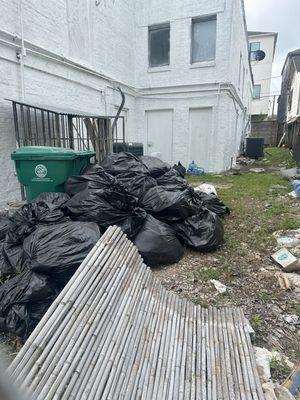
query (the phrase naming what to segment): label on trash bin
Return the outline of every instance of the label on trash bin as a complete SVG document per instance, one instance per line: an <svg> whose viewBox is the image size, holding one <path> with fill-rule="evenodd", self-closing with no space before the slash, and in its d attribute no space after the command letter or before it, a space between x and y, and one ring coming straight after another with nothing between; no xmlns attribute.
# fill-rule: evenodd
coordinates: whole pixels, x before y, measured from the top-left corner
<svg viewBox="0 0 300 400"><path fill-rule="evenodd" d="M47 177L48 171L46 166L42 164L37 164L34 170L36 177L33 178L32 181L46 181L50 182L54 181L52 179Z"/></svg>

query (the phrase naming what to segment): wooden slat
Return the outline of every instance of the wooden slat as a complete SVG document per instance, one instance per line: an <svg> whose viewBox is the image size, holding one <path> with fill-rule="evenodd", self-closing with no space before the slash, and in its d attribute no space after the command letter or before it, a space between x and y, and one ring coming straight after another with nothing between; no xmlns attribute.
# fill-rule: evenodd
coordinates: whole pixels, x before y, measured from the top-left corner
<svg viewBox="0 0 300 400"><path fill-rule="evenodd" d="M144 264L136 248L117 227L110 227L84 261L70 281L52 305L25 344L10 367L10 373L26 391L38 400L142 399L146 400L185 399L196 400L264 400L257 372L253 351L242 310L230 308L201 308L165 290Z"/></svg>

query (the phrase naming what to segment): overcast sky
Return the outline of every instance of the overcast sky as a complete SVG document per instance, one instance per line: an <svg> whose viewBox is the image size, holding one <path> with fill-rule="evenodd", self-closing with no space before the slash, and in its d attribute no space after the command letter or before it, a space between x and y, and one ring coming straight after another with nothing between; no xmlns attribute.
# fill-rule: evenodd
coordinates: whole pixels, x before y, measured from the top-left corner
<svg viewBox="0 0 300 400"><path fill-rule="evenodd" d="M267 31L278 32L278 39L273 68L272 76L277 76L281 74L281 70L285 59L288 52L300 48L300 0L245 0L247 24L248 30L259 31ZM281 79L275 77L272 81L272 87L271 91L275 94L280 90L280 85Z"/></svg>

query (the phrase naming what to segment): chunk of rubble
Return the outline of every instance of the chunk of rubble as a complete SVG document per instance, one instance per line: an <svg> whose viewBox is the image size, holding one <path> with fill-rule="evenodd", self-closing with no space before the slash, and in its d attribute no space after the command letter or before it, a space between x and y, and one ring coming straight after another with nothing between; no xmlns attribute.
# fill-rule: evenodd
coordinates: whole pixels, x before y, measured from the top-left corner
<svg viewBox="0 0 300 400"><path fill-rule="evenodd" d="M220 282L216 280L213 279L209 281L215 286L215 287L217 291L221 294L223 294L227 292L227 287L223 284Z"/></svg>
<svg viewBox="0 0 300 400"><path fill-rule="evenodd" d="M297 315L293 314L292 315L286 314L287 315L283 315L283 319L288 323L292 325L297 325L299 321L299 317Z"/></svg>

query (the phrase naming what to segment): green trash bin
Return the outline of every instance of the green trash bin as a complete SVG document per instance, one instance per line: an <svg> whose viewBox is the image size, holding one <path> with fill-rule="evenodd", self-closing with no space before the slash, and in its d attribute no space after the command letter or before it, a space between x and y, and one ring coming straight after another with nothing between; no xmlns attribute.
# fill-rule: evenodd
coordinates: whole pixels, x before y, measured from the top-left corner
<svg viewBox="0 0 300 400"><path fill-rule="evenodd" d="M53 147L33 146L27 146L16 149L11 155L11 159L14 160L17 174L19 182L24 186L26 200L30 201L34 199L40 194L44 192L64 192L64 184L70 175L80 175L86 167L90 164L90 158L95 156L95 152L89 151L77 151L70 149Z"/></svg>

